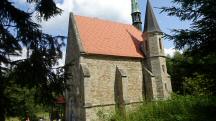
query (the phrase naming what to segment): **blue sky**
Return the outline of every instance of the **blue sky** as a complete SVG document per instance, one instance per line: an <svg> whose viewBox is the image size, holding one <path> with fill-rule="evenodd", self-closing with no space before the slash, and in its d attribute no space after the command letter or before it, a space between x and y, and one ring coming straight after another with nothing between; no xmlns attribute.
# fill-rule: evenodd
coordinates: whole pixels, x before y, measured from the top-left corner
<svg viewBox="0 0 216 121"><path fill-rule="evenodd" d="M96 17L101 19L105 19L118 22L124 23L131 24L131 5L130 0L54 0L57 2L57 6L64 10L63 14L60 16L55 17L46 22L45 21L41 23L42 25L42 29L46 32L50 34L57 35L63 35L67 36L69 13L70 12L74 12L74 14L79 15L92 17ZM160 13L160 10L156 8L158 8L166 6L172 6L171 0L151 0L158 22L163 32L170 34L172 28L173 29L187 28L190 26L190 22L183 22L178 19L179 18L167 16L166 13ZM31 11L32 7L31 5L26 5L26 0L12 0L15 4L17 7L21 7L22 9L26 11L26 10ZM167 53L171 53L175 50L171 48L175 47L174 46L172 41L164 40L165 50ZM141 6L142 17L143 23L144 21L146 3L146 0L139 0L140 8Z"/></svg>

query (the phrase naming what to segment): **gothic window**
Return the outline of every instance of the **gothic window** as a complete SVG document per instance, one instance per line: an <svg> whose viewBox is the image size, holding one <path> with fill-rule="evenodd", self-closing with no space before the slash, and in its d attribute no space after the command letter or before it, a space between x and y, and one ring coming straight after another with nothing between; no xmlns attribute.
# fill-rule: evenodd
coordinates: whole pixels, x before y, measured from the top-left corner
<svg viewBox="0 0 216 121"><path fill-rule="evenodd" d="M135 15L135 22L140 22L141 20L140 21L140 16L137 12Z"/></svg>
<svg viewBox="0 0 216 121"><path fill-rule="evenodd" d="M166 91L168 91L167 84L166 83L164 84L165 86Z"/></svg>
<svg viewBox="0 0 216 121"><path fill-rule="evenodd" d="M162 65L162 69L165 74L165 65Z"/></svg>
<svg viewBox="0 0 216 121"><path fill-rule="evenodd" d="M138 20L140 23L141 19L140 21L141 18L139 13L138 16Z"/></svg>
<svg viewBox="0 0 216 121"><path fill-rule="evenodd" d="M145 47L147 52L148 50L149 46L148 48L148 42L149 41L145 40Z"/></svg>
<svg viewBox="0 0 216 121"><path fill-rule="evenodd" d="M135 18L136 20L134 21L138 22L139 21L139 17L137 15Z"/></svg>
<svg viewBox="0 0 216 121"><path fill-rule="evenodd" d="M162 49L162 45L161 38L159 38L159 43L160 49Z"/></svg>
<svg viewBox="0 0 216 121"><path fill-rule="evenodd" d="M74 113L73 108L75 105L73 99L74 98L70 98L69 109L70 110L69 115L70 115L69 120L71 121L75 121L75 117Z"/></svg>

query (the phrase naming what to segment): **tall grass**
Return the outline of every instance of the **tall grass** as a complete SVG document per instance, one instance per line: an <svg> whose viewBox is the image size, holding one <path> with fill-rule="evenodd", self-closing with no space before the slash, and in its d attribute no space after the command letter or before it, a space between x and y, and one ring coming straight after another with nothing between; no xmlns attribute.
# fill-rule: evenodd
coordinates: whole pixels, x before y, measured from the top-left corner
<svg viewBox="0 0 216 121"><path fill-rule="evenodd" d="M109 119L111 121L162 121L216 121L216 97L200 96L180 96L174 95L173 94L172 99L165 101L160 101L145 103L143 104L134 111L132 112L128 112L127 115L126 119L122 119L118 114L112 114Z"/></svg>

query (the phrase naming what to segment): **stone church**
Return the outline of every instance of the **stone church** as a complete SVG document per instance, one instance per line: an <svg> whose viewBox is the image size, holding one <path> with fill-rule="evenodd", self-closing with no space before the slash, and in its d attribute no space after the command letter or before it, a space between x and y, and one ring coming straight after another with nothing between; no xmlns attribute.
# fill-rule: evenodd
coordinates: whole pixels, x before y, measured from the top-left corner
<svg viewBox="0 0 216 121"><path fill-rule="evenodd" d="M70 14L67 46L66 55L66 63L68 66L66 72L70 75L67 82L68 88L66 91L66 121L93 121L97 120L97 113L101 110L106 112L118 109L123 112L140 104L144 101L151 100L162 100L168 98L172 90L170 78L167 72L166 59L164 52L163 39L163 33L160 28L154 14L153 9L149 0L147 2L144 25L142 25L141 14L139 7L138 0L131 0L132 12L132 25L94 18L93 18Z"/></svg>

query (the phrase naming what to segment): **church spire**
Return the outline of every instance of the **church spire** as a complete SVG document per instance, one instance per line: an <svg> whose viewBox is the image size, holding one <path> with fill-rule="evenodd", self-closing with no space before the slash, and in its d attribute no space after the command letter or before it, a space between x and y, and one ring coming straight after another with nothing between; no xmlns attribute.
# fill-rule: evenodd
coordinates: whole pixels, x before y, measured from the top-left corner
<svg viewBox="0 0 216 121"><path fill-rule="evenodd" d="M145 16L144 31L145 32L162 32L159 26L153 10L151 5L150 0L147 0L146 12Z"/></svg>
<svg viewBox="0 0 216 121"><path fill-rule="evenodd" d="M132 15L131 13L132 17L132 22L133 26L134 26L141 31L142 29L141 14L138 2L138 0L131 0L131 1Z"/></svg>

